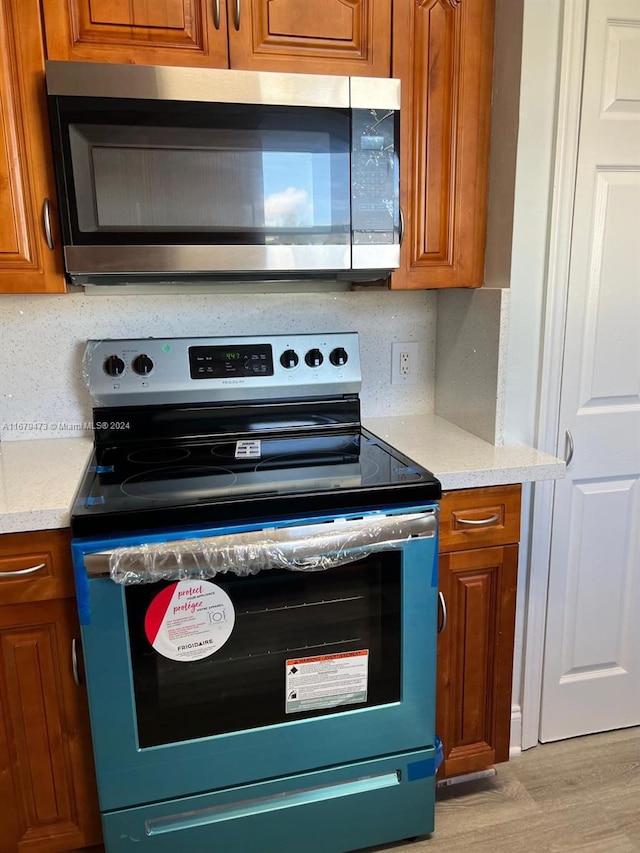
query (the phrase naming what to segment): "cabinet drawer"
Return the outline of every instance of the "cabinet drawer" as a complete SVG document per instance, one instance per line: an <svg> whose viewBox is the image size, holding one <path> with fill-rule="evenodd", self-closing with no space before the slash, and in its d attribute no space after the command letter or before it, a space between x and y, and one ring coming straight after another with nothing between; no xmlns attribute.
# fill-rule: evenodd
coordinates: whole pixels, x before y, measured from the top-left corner
<svg viewBox="0 0 640 853"><path fill-rule="evenodd" d="M514 543L518 543L520 536L520 513L521 485L513 485L444 492L440 504L440 518L439 533L441 554L453 551Z"/></svg>
<svg viewBox="0 0 640 853"><path fill-rule="evenodd" d="M9 534L0 537L0 604L7 604L38 601L75 595L70 550L70 534L68 530L48 530L36 532Z"/></svg>

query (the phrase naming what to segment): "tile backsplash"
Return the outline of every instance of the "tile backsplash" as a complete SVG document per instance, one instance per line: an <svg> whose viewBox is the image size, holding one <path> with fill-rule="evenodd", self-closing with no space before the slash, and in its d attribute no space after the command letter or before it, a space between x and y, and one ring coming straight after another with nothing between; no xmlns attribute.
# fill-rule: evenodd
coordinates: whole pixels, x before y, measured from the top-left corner
<svg viewBox="0 0 640 853"><path fill-rule="evenodd" d="M81 358L86 339L108 337L253 335L334 331L359 331L363 379L362 410L364 417L425 413L434 411L436 294L427 292L405 293L374 290L343 293L210 295L90 295L72 293L62 296L0 296L0 438L7 440L45 438L83 434L83 425L91 420L91 402L81 373ZM395 341L419 341L417 384L405 386L391 385L391 344Z"/></svg>

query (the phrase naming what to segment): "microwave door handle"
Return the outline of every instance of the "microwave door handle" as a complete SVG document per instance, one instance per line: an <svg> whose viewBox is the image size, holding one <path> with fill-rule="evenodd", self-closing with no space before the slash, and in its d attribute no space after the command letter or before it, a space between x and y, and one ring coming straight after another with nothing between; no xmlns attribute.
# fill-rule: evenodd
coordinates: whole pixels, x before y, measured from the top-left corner
<svg viewBox="0 0 640 853"><path fill-rule="evenodd" d="M213 14L214 26L216 30L220 30L220 0L213 0Z"/></svg>
<svg viewBox="0 0 640 853"><path fill-rule="evenodd" d="M234 0L234 12L233 17L234 27L236 31L240 31L241 19L241 0Z"/></svg>

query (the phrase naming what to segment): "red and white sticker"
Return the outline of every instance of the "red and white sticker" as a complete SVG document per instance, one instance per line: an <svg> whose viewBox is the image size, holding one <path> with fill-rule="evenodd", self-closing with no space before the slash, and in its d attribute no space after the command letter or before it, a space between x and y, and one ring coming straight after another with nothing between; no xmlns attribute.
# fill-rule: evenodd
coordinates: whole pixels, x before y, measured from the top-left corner
<svg viewBox="0 0 640 853"><path fill-rule="evenodd" d="M232 633L235 620L235 612L232 601L223 589L210 581L179 581L164 588L151 602L146 612L144 625L147 638L155 650L163 656L176 661L195 661L212 655L224 645Z"/></svg>

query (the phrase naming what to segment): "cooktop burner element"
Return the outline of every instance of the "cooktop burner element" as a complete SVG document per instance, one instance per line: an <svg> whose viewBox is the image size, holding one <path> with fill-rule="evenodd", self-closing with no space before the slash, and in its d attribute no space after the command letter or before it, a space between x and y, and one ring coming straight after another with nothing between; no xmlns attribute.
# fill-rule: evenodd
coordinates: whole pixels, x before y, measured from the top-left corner
<svg viewBox="0 0 640 853"><path fill-rule="evenodd" d="M438 499L441 486L432 474L363 428L360 423L360 374L357 334L347 334L257 338L157 339L88 342L84 369L94 400L95 452L77 497L71 521L75 536L120 531L301 514L417 504ZM154 366L144 377L128 368L143 350ZM328 356L338 348L347 353L347 360L337 364ZM202 361L215 367L203 376L193 367ZM114 378L111 367L116 357L125 368ZM304 355L313 349L324 357L305 360ZM267 371L253 371L254 362L270 366ZM300 354L297 362L282 355L291 351Z"/></svg>

